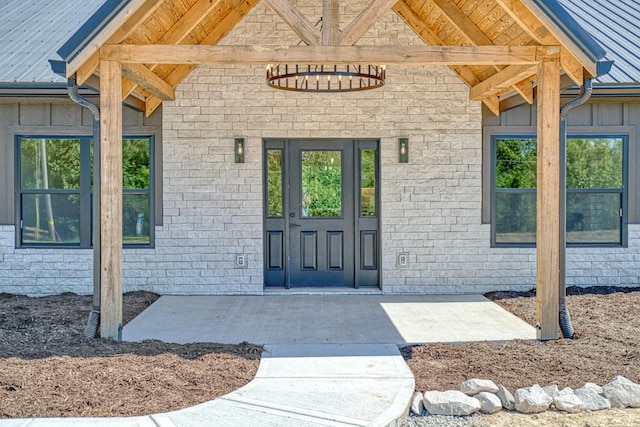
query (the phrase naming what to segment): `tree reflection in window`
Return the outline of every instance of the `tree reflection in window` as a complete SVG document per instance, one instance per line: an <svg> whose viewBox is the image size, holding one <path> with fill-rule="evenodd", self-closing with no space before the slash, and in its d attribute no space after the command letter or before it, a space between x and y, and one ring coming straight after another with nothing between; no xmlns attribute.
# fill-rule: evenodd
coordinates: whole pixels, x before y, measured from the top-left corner
<svg viewBox="0 0 640 427"><path fill-rule="evenodd" d="M318 217L340 217L342 213L342 151L302 151L301 168L302 181L300 198L301 202L301 216ZM308 197L304 194L308 192Z"/></svg>

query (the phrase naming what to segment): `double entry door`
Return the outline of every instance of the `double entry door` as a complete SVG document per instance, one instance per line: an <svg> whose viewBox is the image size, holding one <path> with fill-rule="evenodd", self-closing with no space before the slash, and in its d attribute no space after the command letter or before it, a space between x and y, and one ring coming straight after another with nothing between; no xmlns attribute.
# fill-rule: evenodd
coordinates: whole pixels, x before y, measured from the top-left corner
<svg viewBox="0 0 640 427"><path fill-rule="evenodd" d="M264 141L263 171L264 189L264 267L265 287L354 287L379 285L379 157L377 140L360 140L276 139Z"/></svg>

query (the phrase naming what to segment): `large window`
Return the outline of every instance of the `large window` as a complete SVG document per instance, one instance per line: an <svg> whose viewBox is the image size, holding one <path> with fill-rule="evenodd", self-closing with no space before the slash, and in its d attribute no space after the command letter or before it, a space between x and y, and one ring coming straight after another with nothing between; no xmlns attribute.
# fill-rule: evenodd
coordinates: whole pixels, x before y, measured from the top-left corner
<svg viewBox="0 0 640 427"><path fill-rule="evenodd" d="M22 247L41 246L55 246L88 248L92 246L92 215L93 161L92 139L88 137L68 138L28 137L18 137L16 143L17 151L16 180L18 245ZM153 139L149 137L128 137L123 139L123 241L125 245L151 246L152 241L153 207Z"/></svg>
<svg viewBox="0 0 640 427"><path fill-rule="evenodd" d="M620 136L603 137L581 136L567 137L566 152L566 218L567 244L580 246L591 245L620 246L625 244L624 216L625 192L626 137ZM494 137L492 141L492 244L496 246L534 246L536 237L536 172L537 168L536 139L532 137Z"/></svg>

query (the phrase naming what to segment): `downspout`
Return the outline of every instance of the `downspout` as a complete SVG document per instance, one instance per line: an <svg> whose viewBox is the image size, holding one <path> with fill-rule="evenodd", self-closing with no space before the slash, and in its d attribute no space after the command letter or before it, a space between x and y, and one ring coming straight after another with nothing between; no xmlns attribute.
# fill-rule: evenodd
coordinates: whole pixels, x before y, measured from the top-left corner
<svg viewBox="0 0 640 427"><path fill-rule="evenodd" d="M67 84L68 94L71 100L83 107L89 109L93 117L93 164L94 168L93 191L93 242L94 266L93 270L94 274L93 306L84 332L85 338L95 338L98 334L98 330L100 322L101 289L100 280L100 268L96 268L100 263L100 196L100 176L99 172L100 168L99 156L100 144L100 111L97 105L81 97L78 92L78 88L75 78L69 78Z"/></svg>
<svg viewBox="0 0 640 427"><path fill-rule="evenodd" d="M560 150L561 162L560 185L561 196L560 211L560 218L564 225L560 229L560 246L562 249L560 252L560 267L559 312L559 324L564 338L574 338L574 332L569 311L566 305L566 273L565 262L566 242L566 154L567 126L566 121L569 111L587 102L591 96L593 90L592 86L593 78L586 78L579 96L565 104L560 110Z"/></svg>

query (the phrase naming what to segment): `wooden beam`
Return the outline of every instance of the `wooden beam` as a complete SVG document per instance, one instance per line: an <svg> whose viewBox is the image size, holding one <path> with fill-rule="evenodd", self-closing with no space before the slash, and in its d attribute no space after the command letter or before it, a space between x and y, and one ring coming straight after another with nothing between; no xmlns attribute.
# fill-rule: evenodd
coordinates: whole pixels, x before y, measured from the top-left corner
<svg viewBox="0 0 640 427"><path fill-rule="evenodd" d="M182 17L173 24L165 34L163 34L157 42L157 44L176 44L182 42L202 21L209 13L221 3L221 0L198 0Z"/></svg>
<svg viewBox="0 0 640 427"><path fill-rule="evenodd" d="M394 12L403 20L423 41L429 45L435 46L444 45L444 43L437 34L426 25L425 21L418 16L404 1L398 1L393 7ZM451 66L451 67L468 87L472 87L480 81L470 68L466 66Z"/></svg>
<svg viewBox="0 0 640 427"><path fill-rule="evenodd" d="M320 32L300 11L297 7L288 0L264 0L268 7L286 23L298 36L302 41L308 45L313 46L322 44L322 37Z"/></svg>
<svg viewBox="0 0 640 427"><path fill-rule="evenodd" d="M66 66L67 77L73 77L77 70L94 56L99 50L102 45L110 42L115 43L119 43L133 31L135 30L136 25L140 23L161 5L164 0L131 0L120 12L109 21L106 25L91 41L91 43L84 47L78 53Z"/></svg>
<svg viewBox="0 0 640 427"><path fill-rule="evenodd" d="M391 9L398 0L373 0L360 14L347 26L340 36L339 44L345 46L349 46L353 45L364 36L369 29L383 16Z"/></svg>
<svg viewBox="0 0 640 427"><path fill-rule="evenodd" d="M203 45L217 45L234 27L260 0L244 0L238 6L231 10L211 32L207 36L201 43ZM183 64L178 66L163 79L174 88L195 68L196 64ZM161 103L156 97L152 97L146 101L146 116L150 116Z"/></svg>
<svg viewBox="0 0 640 427"><path fill-rule="evenodd" d="M159 44L177 44L185 40L188 36L214 8L220 5L221 0L199 0L164 34L160 38L156 43ZM123 98L134 92L137 86L133 79L123 81ZM152 72L158 65L152 64L147 67ZM157 95L164 99L165 96Z"/></svg>
<svg viewBox="0 0 640 427"><path fill-rule="evenodd" d="M494 45L493 41L481 30L479 29L468 15L454 3L450 0L434 0L434 4L458 31L471 43L475 45ZM517 84L520 81L514 81L511 85L525 100L529 98L529 94L525 87L521 91L521 86ZM496 71L501 72L504 67L497 65L492 66ZM510 87L502 85L502 90L506 90ZM497 91L492 93L494 95Z"/></svg>
<svg viewBox="0 0 640 427"><path fill-rule="evenodd" d="M530 0L521 0L524 5L537 17L538 17L546 28L551 29L551 31L562 47L566 48L568 52L578 60L578 62L582 64L587 73L594 77L597 75L596 66L596 62L588 57L584 52L566 33L562 28L559 28L557 24L550 18L548 14L543 11L538 4ZM583 77L579 76L577 77L580 79Z"/></svg>
<svg viewBox="0 0 640 427"><path fill-rule="evenodd" d="M533 75L535 75L537 71L537 64L532 64L530 65L518 65L510 66L495 74L470 89L470 99L477 101L488 96L494 95Z"/></svg>
<svg viewBox="0 0 640 427"><path fill-rule="evenodd" d="M495 0L523 30L537 43L551 45L561 45L560 41L538 17L524 4L522 0ZM577 85L582 86L583 82L583 68L585 64L569 49L564 44L561 48L561 65L566 74L570 76Z"/></svg>
<svg viewBox="0 0 640 427"><path fill-rule="evenodd" d="M533 86L533 82L527 79L514 85L517 91L528 104L533 104L534 99Z"/></svg>
<svg viewBox="0 0 640 427"><path fill-rule="evenodd" d="M493 114L497 116L500 114L500 104L498 96L494 95L486 97L482 99L482 101Z"/></svg>
<svg viewBox="0 0 640 427"><path fill-rule="evenodd" d="M256 46L166 45L105 45L101 50L101 58L127 63L186 64L267 64L273 63L292 64L299 63L312 64L350 64L373 63L391 65L517 65L537 63L547 58L557 58L559 49L554 46L411 46L407 47L385 46L299 46L284 47Z"/></svg>
<svg viewBox="0 0 640 427"><path fill-rule="evenodd" d="M100 124L100 199L101 211L100 215L101 245L100 249L101 263L101 312L100 333L103 338L118 340L122 321L122 110L121 85L122 77L121 66L118 62L101 60L100 65L101 74L100 93L100 107L101 111Z"/></svg>
<svg viewBox="0 0 640 427"><path fill-rule="evenodd" d="M141 64L125 64L123 67L123 75L137 85L163 100L171 100L175 99L175 95L174 88L154 73L148 68Z"/></svg>
<svg viewBox="0 0 640 427"><path fill-rule="evenodd" d="M564 224L560 214L561 210L560 189L560 172L561 168L560 143L560 65L558 61L544 61L539 66L538 76L537 125L537 206L536 261L537 266L536 281L536 299L537 339L542 340L553 340L558 338L559 310L560 265L561 253L565 248L560 244L561 228Z"/></svg>
<svg viewBox="0 0 640 427"><path fill-rule="evenodd" d="M493 45L493 43L457 5L450 0L432 0L435 5L449 21L452 25L458 29L470 43L477 45Z"/></svg>
<svg viewBox="0 0 640 427"><path fill-rule="evenodd" d="M79 86L83 84L98 70L100 60L99 51L93 55L80 67L78 69L76 73L76 81Z"/></svg>
<svg viewBox="0 0 640 427"><path fill-rule="evenodd" d="M326 46L333 46L338 45L340 33L339 24L339 4L338 0L323 0L322 30L322 44Z"/></svg>

